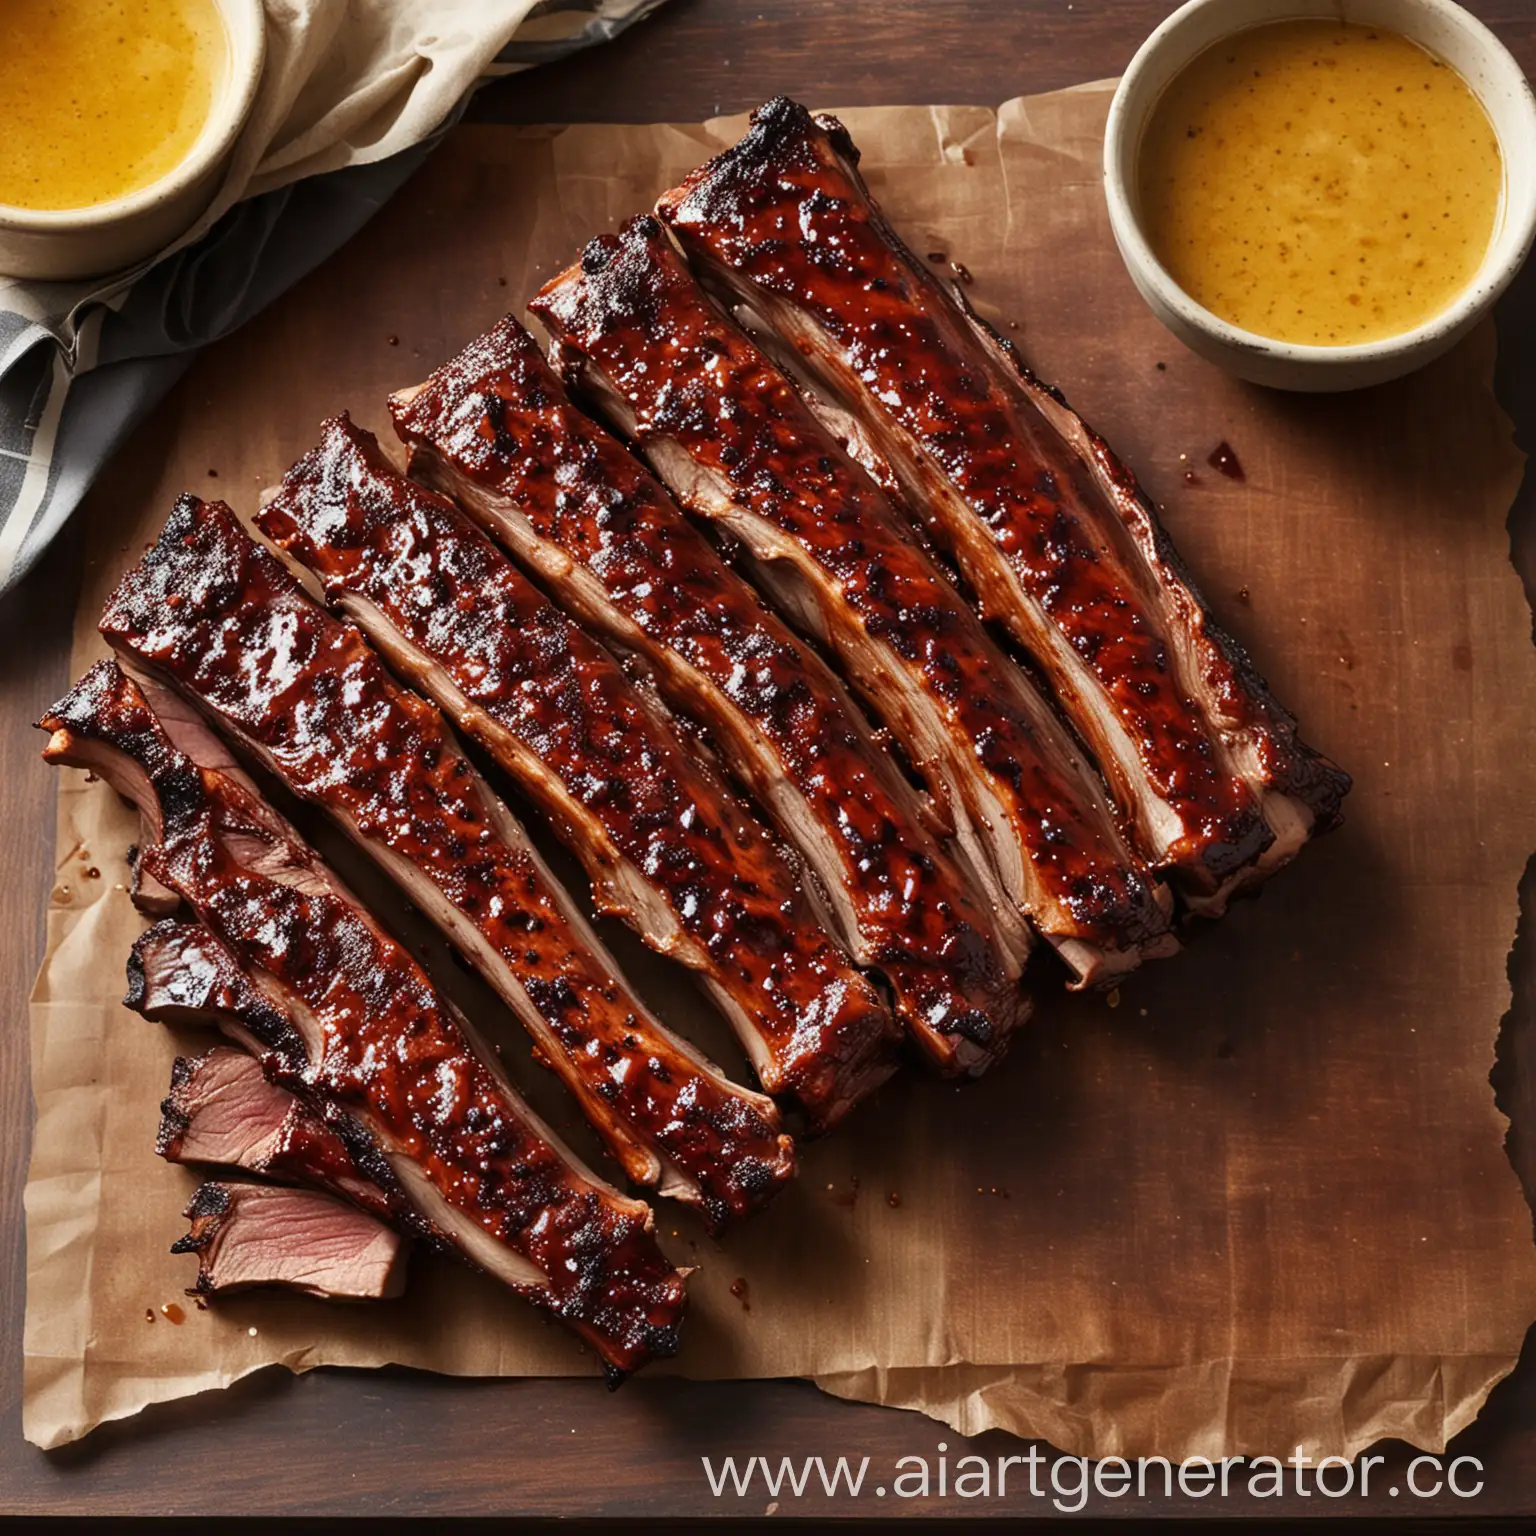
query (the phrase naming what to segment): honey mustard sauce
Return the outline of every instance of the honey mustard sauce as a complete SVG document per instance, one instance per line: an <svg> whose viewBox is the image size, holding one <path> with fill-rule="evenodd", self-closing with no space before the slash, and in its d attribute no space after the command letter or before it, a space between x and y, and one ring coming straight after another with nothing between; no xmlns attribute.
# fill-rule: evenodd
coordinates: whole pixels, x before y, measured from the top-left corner
<svg viewBox="0 0 1536 1536"><path fill-rule="evenodd" d="M1173 279L1196 301L1226 321L1275 340L1327 346L1367 342L1403 333L1444 310L1474 277L1492 237L1500 210L1504 171L1497 137L1477 97L1453 69L1398 33L1318 18L1255 27L1212 46L1175 78L1153 110L1139 153L1140 217L1153 250Z"/></svg>
<svg viewBox="0 0 1536 1536"><path fill-rule="evenodd" d="M187 157L209 117L214 98L227 73L229 44L215 0L4 0L0 5L0 204L35 210L71 210L117 199L157 181Z"/></svg>

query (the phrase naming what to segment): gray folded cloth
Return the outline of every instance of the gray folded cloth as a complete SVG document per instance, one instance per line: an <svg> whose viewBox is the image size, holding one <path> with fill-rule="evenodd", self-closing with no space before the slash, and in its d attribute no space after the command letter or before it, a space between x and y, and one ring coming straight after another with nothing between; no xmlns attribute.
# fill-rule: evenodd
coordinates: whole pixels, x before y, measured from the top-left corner
<svg viewBox="0 0 1536 1536"><path fill-rule="evenodd" d="M393 29L374 66L403 77L394 119L380 134L373 79L335 78L310 32L279 38L278 69L291 71L258 136L210 212L211 227L132 275L99 283L0 282L0 594L17 582L63 525L116 447L177 379L200 347L236 329L347 241L416 169L462 113L475 80L515 72L608 39L661 5L660 0L528 0L508 5L488 0L455 37L400 37L400 22L410 4L377 15ZM312 73L291 77L304 45L317 56ZM449 0L421 13L445 23L457 7ZM367 101L367 124L345 117L348 104ZM303 4L286 0L282 15L308 23ZM473 45L487 41L495 62L483 68ZM435 112L436 128L420 138L422 113ZM362 126L370 147L357 151L349 141ZM454 102L438 101L446 83L458 86ZM377 150L414 139L380 159ZM412 76L409 66L424 59L428 64Z"/></svg>

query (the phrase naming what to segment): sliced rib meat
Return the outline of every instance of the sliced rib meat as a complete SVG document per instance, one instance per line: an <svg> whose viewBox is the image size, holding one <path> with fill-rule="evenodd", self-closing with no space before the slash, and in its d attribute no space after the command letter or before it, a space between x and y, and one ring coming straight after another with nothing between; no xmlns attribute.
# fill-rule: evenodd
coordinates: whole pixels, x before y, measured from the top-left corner
<svg viewBox="0 0 1536 1536"><path fill-rule="evenodd" d="M942 1070L981 1071L1026 1009L1015 982L1022 955L1005 947L990 913L922 822L916 792L900 777L825 664L779 621L676 508L653 478L612 437L575 409L527 331L507 318L426 382L392 400L397 431L412 449L413 472L454 497L518 558L544 578L567 608L647 663L672 706L704 723L719 750L815 871L839 935L859 963L878 968L895 993L897 1013L928 1059Z"/></svg>
<svg viewBox="0 0 1536 1536"><path fill-rule="evenodd" d="M648 1012L508 810L479 777L430 705L398 685L359 633L309 598L273 555L256 544L224 505L183 497L158 540L110 597L99 627L120 654L170 688L263 762L290 791L325 808L464 952L515 1012L631 1177L696 1205L713 1230L765 1204L793 1174L793 1152L770 1099L737 1086Z"/></svg>
<svg viewBox="0 0 1536 1536"><path fill-rule="evenodd" d="M392 1201L378 1185L358 1174L346 1143L294 1094L270 1081L257 1060L241 1049L219 1045L194 1058L176 1057L169 1094L162 1102L156 1153L172 1163L204 1163L241 1168L278 1182L303 1185L325 1190L346 1199L383 1221L393 1219Z"/></svg>
<svg viewBox="0 0 1536 1536"><path fill-rule="evenodd" d="M383 930L280 816L234 777L196 762L172 742L139 687L112 661L98 662L43 719L49 762L94 770L129 800L153 807L153 841L141 854L152 874L196 912L249 979L292 1019L305 1044L305 1093L357 1118L374 1137L412 1203L467 1258L567 1324L593 1346L615 1381L654 1357L675 1353L685 1282L654 1242L650 1209L616 1191L585 1168L514 1092L458 1011L442 998L409 953Z"/></svg>
<svg viewBox="0 0 1536 1536"><path fill-rule="evenodd" d="M580 261L545 287L531 306L553 334L568 382L580 386L621 433L636 441L683 508L716 522L750 550L762 584L841 658L845 674L892 731L934 795L948 806L974 869L992 874L994 901L1020 907L1084 982L1107 983L1150 954L1170 953L1170 896L1126 843L1104 791L1046 700L987 636L975 615L867 474L854 463L784 374L705 295L656 221L647 215L589 243Z"/></svg>
<svg viewBox="0 0 1536 1536"><path fill-rule="evenodd" d="M1010 348L904 246L874 203L857 171L857 152L843 126L780 97L757 111L749 134L662 198L658 210L699 266L749 317L785 338L786 352L855 413L937 541L953 554L989 616L1002 620L1041 668L1108 778L1146 856L1176 880L1193 908L1218 912L1230 892L1291 858L1310 834L1336 823L1348 776L1298 740L1293 719L1274 701L1243 650L1215 624L1133 476L1054 391L1034 380Z"/></svg>
<svg viewBox="0 0 1536 1536"><path fill-rule="evenodd" d="M292 1187L212 1181L199 1186L183 1214L191 1220L191 1231L172 1246L172 1253L196 1253L199 1265L198 1279L188 1294L210 1296L260 1287L278 1287L329 1300L358 1301L397 1297L404 1290L409 1250L400 1236L371 1216L323 1192Z"/></svg>
<svg viewBox="0 0 1536 1536"><path fill-rule="evenodd" d="M652 947L695 968L730 1019L767 1090L796 1099L820 1129L829 1126L893 1070L895 1026L870 984L825 934L778 846L711 768L682 742L659 700L634 685L611 656L551 603L488 537L445 497L394 472L372 435L342 417L326 423L322 443L292 469L257 521L274 542L323 581L327 598L358 625L394 668L432 698L512 776L586 867L601 907L626 919Z"/></svg>

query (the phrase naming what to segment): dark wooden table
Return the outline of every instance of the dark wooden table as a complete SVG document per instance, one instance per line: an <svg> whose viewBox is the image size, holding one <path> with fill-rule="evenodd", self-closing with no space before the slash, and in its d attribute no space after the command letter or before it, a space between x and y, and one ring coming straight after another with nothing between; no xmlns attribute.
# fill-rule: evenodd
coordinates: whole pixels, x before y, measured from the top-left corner
<svg viewBox="0 0 1536 1536"><path fill-rule="evenodd" d="M0 1225L7 1240L0 1266L0 1513L697 1515L763 1513L767 1497L713 1499L702 1475L700 1456L871 1456L871 1486L905 1453L929 1455L958 1437L920 1416L837 1402L798 1382L699 1384L641 1379L613 1397L589 1381L463 1383L398 1372L265 1374L227 1391L155 1409L48 1456L23 1443L20 1428L21 1335L24 1306L23 1189L31 1112L25 999L42 952L44 903L51 876L54 788L29 725L62 690L81 549L66 536L0 610L0 1070ZM782 89L816 104L987 103L1119 73L1142 38L1171 8L1163 0L673 0L658 15L611 46L485 92L472 110L484 122L692 120L746 108ZM1147 1513L1256 1514L1536 1514L1536 1334L1522 1364L1453 1449L1483 1462L1485 1487L1475 1500L1389 1498L1408 1454L1392 1447L1371 1499L1149 1500ZM1529 447L1536 439L1536 265L1501 307L1500 395ZM1050 1498L935 1502L869 1498L838 1503L844 1513L1052 1514ZM1472 5L1536 76L1536 0L1474 0ZM1536 523L1529 486L1513 519L1518 561L1529 576L1525 530ZM814 1514L830 1506L812 1493L780 1502L780 1514ZM1136 1513L1135 1497L1090 1501L1085 1513ZM1029 1449L992 1434L972 1447L992 1456ZM196 391L201 370L220 366L217 346L202 356L179 389ZM1536 1145L1536 1123L1527 1123L1522 1151Z"/></svg>

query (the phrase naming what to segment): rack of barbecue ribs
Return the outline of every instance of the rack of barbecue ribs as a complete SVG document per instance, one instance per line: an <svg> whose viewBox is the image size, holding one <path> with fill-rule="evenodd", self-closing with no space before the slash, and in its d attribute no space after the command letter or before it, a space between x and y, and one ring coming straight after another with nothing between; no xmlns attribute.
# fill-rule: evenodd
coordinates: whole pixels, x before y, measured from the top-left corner
<svg viewBox="0 0 1536 1536"><path fill-rule="evenodd" d="M1081 984L1109 984L1143 957L1171 952L1171 895L1127 844L1102 786L1046 700L986 634L978 618L872 479L854 462L790 381L706 295L654 219L644 216L589 244L580 261L545 287L531 306L550 332L566 378L625 436L634 440L683 508L721 527L749 552L757 581L841 660L843 673L900 743L937 802L948 808L973 868L990 876L993 901L1017 906L1060 954Z"/></svg>
<svg viewBox="0 0 1536 1536"><path fill-rule="evenodd" d="M793 1174L793 1152L771 1100L735 1084L651 1014L534 849L524 830L471 766L435 708L398 685L358 631L311 600L273 554L258 545L224 505L183 497L160 537L109 598L99 627L126 663L166 692L167 708L190 706L264 765L291 793L323 807L441 929L512 1008L631 1178L696 1206L714 1230L764 1204Z"/></svg>
<svg viewBox="0 0 1536 1536"><path fill-rule="evenodd" d="M798 1103L818 1130L828 1128L894 1070L897 1027L870 983L827 936L781 847L701 755L690 749L659 699L632 683L612 656L553 605L493 542L445 497L396 473L372 436L343 416L326 423L320 445L296 464L256 520L270 540L322 582L328 602L360 627L381 655L478 743L540 809L564 844L583 862L602 911L623 917L652 947L694 968L736 1031L765 1089Z"/></svg>
<svg viewBox="0 0 1536 1536"><path fill-rule="evenodd" d="M633 455L575 406L527 331L507 318L429 379L392 400L396 430L411 451L412 473L451 497L547 584L567 611L649 666L669 705L705 726L717 750L801 853L825 900L826 916L851 954L890 986L898 1018L929 1061L942 1072L980 1072L996 1057L1028 1007L1017 981L1030 941L1017 912L993 907L930 830L918 797L829 669L725 562Z"/></svg>
<svg viewBox="0 0 1536 1536"><path fill-rule="evenodd" d="M138 807L143 825L142 859L161 889L174 891L238 964L245 979L292 1021L304 1056L289 1063L290 1079L332 1119L346 1117L373 1143L424 1222L467 1259L570 1327L596 1351L614 1382L656 1357L674 1353L684 1302L684 1277L663 1255L652 1234L652 1212L585 1169L517 1095L460 1013L441 997L407 950L390 937L243 777L220 766L223 754L194 720L155 713L141 688L113 661L102 661L44 716L50 762L93 770Z"/></svg>
<svg viewBox="0 0 1536 1536"><path fill-rule="evenodd" d="M1293 718L1275 702L1244 652L1214 621L1134 477L1054 390L1034 379L1009 345L905 246L872 199L857 169L858 153L843 125L780 97L755 112L750 132L662 197L657 211L707 281L854 425L849 442L902 497L974 589L983 614L1003 624L1037 667L1106 777L1141 854L1174 883L1192 910L1216 914L1237 888L1253 884L1295 855L1311 833L1335 824L1349 777L1298 739Z"/></svg>
<svg viewBox="0 0 1536 1536"><path fill-rule="evenodd" d="M119 659L97 664L45 718L49 760L94 769L137 805L144 825L132 901L156 921L133 947L126 1003L148 1017L218 1029L231 1043L177 1059L156 1148L169 1161L226 1170L186 1207L203 1293L270 1284L346 1300L395 1295L411 1245L458 1253L566 1324L597 1351L613 1381L676 1348L686 1279L655 1243L651 1209L589 1172L520 1099L487 1043L258 790L241 761L337 822L493 986L631 1180L692 1204L713 1232L766 1206L795 1172L776 1097L826 1131L894 1071L903 1042L941 1074L979 1075L1029 1015L1026 964L1058 957L1070 986L1110 986L1143 961L1172 953L1185 914L1216 915L1338 821L1350 778L1306 744L1239 645L1219 629L1131 473L967 302L903 244L869 194L844 127L780 97L755 113L750 131L615 234L599 236L533 300L553 354L509 317L389 405L407 472L345 414L333 418L255 520L268 549L221 504L182 497L157 541L110 597L100 627ZM764 1093L737 1085L649 1011L454 733L488 756L587 870L595 906L692 971L736 1031Z"/></svg>

